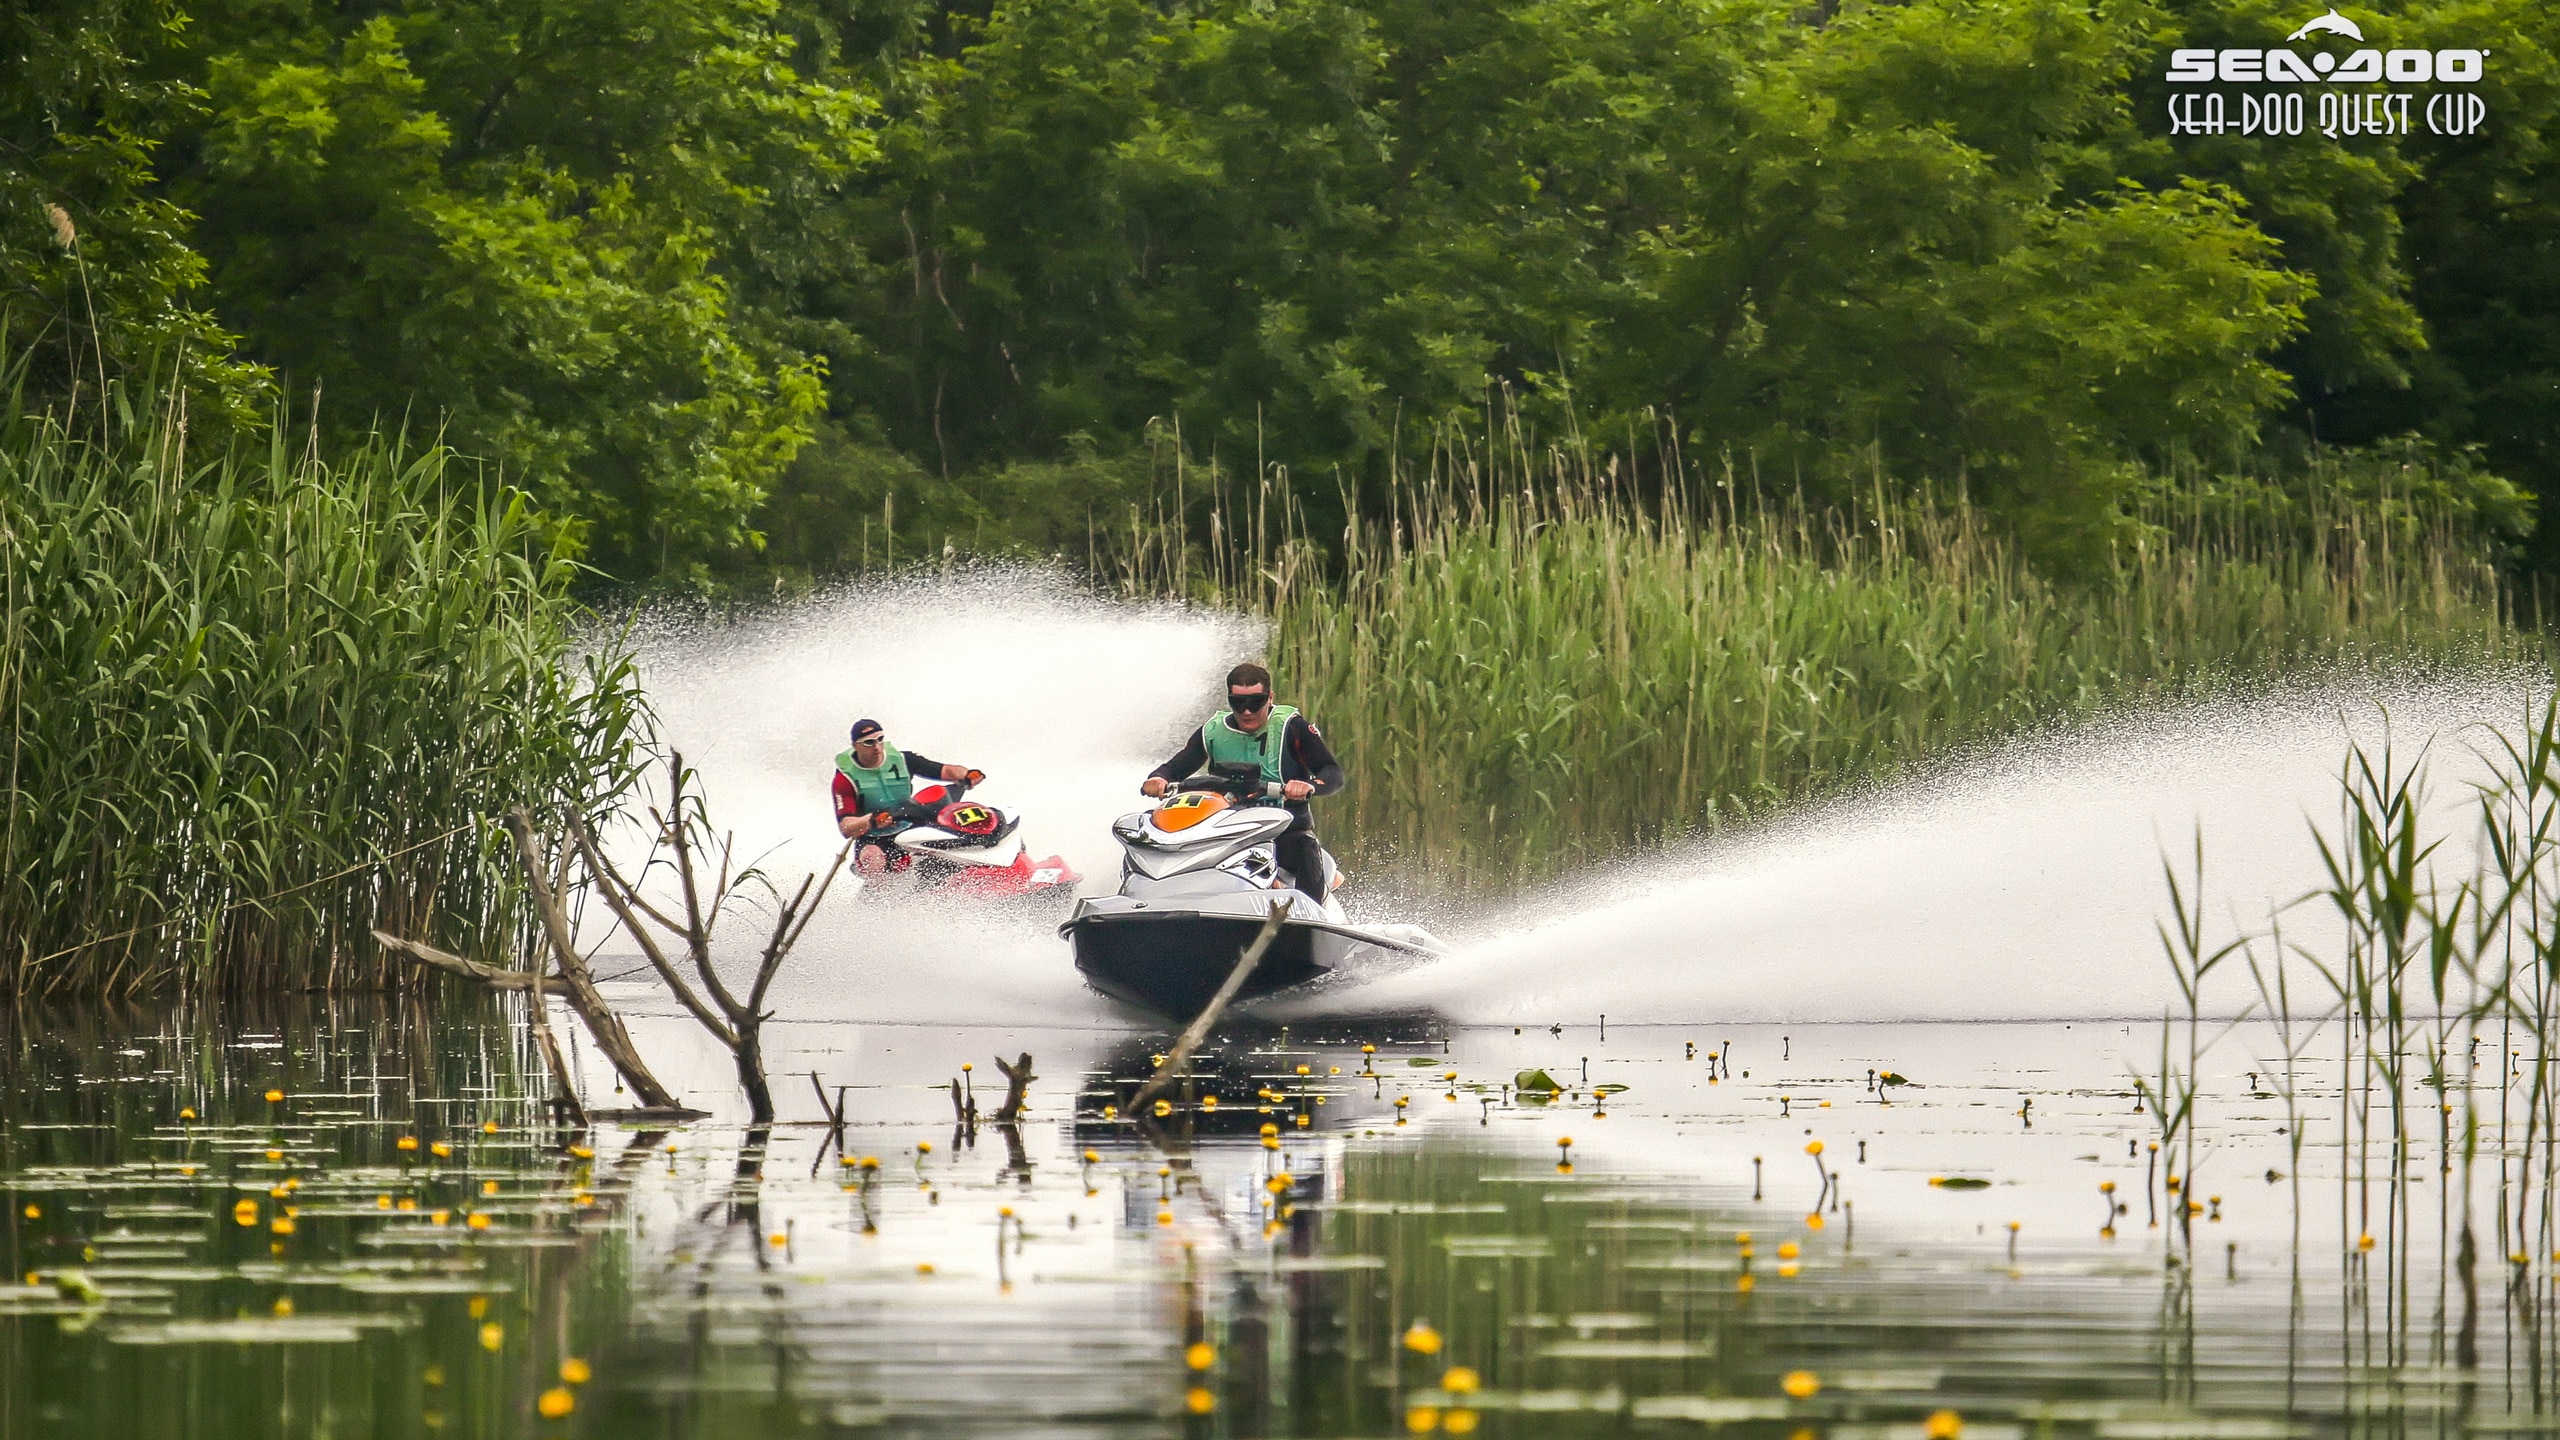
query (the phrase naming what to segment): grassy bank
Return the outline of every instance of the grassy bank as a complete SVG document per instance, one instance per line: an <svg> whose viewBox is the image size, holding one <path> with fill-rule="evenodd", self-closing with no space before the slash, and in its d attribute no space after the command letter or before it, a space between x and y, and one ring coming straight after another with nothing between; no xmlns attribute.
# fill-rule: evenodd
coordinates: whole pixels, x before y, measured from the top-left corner
<svg viewBox="0 0 2560 1440"><path fill-rule="evenodd" d="M1355 780L1325 811L1329 837L1358 863L1455 889L1493 888L1765 814L1981 741L2139 701L2314 668L2519 661L2540 651L2517 627L2493 557L2505 487L2411 451L2308 460L2284 478L2155 477L2100 568L2061 580L2034 571L1963 501L1888 500L1881 486L1863 505L1817 508L1756 495L1746 475L1698 474L1641 496L1555 452L1536 462L1447 457L1403 488L1393 522L1352 531L1345 563L1321 563L1303 542L1252 543L1263 527L1220 519L1252 562L1189 572L1188 588L1267 615L1282 689L1324 724ZM1172 550L1140 555L1141 526L1120 561L1123 584L1170 571Z"/></svg>
<svg viewBox="0 0 2560 1440"><path fill-rule="evenodd" d="M468 949L512 935L520 922L494 820L510 804L551 810L618 789L640 710L618 664L571 665L569 574L514 497L449 464L446 452L377 441L327 461L277 432L260 452L190 457L181 413L138 405L119 422L75 436L46 415L0 414L0 745L7 811L0 837L0 988L17 993L131 991L181 979L257 991L378 984L384 977L368 929L379 924Z"/></svg>

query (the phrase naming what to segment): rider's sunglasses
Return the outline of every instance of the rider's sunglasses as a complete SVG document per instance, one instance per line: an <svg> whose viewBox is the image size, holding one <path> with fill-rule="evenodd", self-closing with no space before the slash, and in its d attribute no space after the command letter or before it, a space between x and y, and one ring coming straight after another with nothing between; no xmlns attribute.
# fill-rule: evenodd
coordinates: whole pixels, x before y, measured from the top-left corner
<svg viewBox="0 0 2560 1440"><path fill-rule="evenodd" d="M878 733L871 733L860 739L853 741L854 748L878 748L883 742L884 736Z"/></svg>
<svg viewBox="0 0 2560 1440"><path fill-rule="evenodd" d="M1230 692L1228 696L1231 711L1242 714L1259 712L1270 703L1270 697L1268 693L1249 694Z"/></svg>

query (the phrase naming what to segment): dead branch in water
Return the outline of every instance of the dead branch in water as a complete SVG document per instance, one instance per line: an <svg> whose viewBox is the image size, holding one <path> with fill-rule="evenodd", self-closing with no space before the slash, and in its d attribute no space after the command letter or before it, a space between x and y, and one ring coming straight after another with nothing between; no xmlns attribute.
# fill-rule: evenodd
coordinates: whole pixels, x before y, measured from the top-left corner
<svg viewBox="0 0 2560 1440"><path fill-rule="evenodd" d="M1285 892L1274 900L1264 923L1208 1004L1183 1032L1149 1080L1138 1091L1128 1106L1133 1116L1185 1069L1191 1056L1238 993L1276 939L1291 910L1294 896Z"/></svg>
<svg viewBox="0 0 2560 1440"><path fill-rule="evenodd" d="M702 1027L731 1052L756 1125L771 1124L775 1114L761 1049L761 1025L772 1013L762 1008L772 983L847 860L855 842L848 839L822 877L810 874L780 907L747 994L742 1000L726 983L712 960L712 939L720 914L741 887L754 883L775 894L763 874L751 868L734 873L733 841L725 834L714 842L702 796L688 791L696 777L684 765L680 752L669 752L670 803L665 811L651 810L658 845L671 853L682 902L681 917L661 911L605 856L593 833L573 817L573 840L598 891L664 983ZM682 945L693 972L690 980L669 957L652 928ZM701 868L716 855L718 869L706 891Z"/></svg>

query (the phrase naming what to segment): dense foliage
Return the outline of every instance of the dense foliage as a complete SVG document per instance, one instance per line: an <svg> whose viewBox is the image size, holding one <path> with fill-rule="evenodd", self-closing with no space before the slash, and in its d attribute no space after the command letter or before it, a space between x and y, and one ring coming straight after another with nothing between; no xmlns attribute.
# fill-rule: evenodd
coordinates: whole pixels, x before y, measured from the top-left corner
<svg viewBox="0 0 2560 1440"><path fill-rule="evenodd" d="M42 327L62 381L182 353L235 391L264 375L323 390L325 416L429 424L518 474L600 565L631 578L754 553L809 567L849 562L871 524L909 548L997 516L1012 542L1046 544L1149 488L1164 453L1281 466L1352 507L1377 506L1396 454L1449 414L1498 402L1646 462L1662 436L1840 499L1877 473L1965 489L2037 552L2094 565L2130 516L2138 461L2230 463L2278 424L2360 443L2416 431L2443 447L2484 444L2492 465L2537 491L2559 480L2560 361L2549 272L2554 15L2520 0L2423 0L2389 15L2348 7L2377 44L2488 47L2488 127L2471 138L2167 136L2162 64L2176 45L2277 44L2309 13L2273 0L1854 0L1803 7L1792 0L1041 0L976 10L904 0L415 0L391 8L286 0L37 0L0 19L0 279L15 326Z"/></svg>
<svg viewBox="0 0 2560 1440"><path fill-rule="evenodd" d="M377 924L479 953L505 953L524 918L499 813L520 803L544 813L608 802L627 782L641 712L625 665L604 653L582 674L570 663L569 566L534 528L521 500L478 485L444 453L373 442L325 464L279 429L235 453L189 454L182 414L118 396L105 413L126 418L76 436L48 418L0 411L0 657L0 993L131 991L176 978L260 991L382 984L388 964L366 933Z"/></svg>

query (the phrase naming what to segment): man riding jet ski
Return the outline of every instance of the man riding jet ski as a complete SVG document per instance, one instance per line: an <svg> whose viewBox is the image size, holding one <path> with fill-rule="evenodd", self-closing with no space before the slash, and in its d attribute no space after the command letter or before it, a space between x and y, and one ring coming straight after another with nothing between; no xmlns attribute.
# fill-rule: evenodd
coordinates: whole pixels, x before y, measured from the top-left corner
<svg viewBox="0 0 2560 1440"><path fill-rule="evenodd" d="M988 805L966 800L968 790L984 781L984 771L936 761L890 744L879 721L858 719L851 729L851 748L839 755L831 786L840 835L857 841L854 866L867 881L912 871L921 882L939 888L1009 895L1072 887L1079 878L1059 856L1035 863L1013 833L1019 822Z"/></svg>
<svg viewBox="0 0 2560 1440"><path fill-rule="evenodd" d="M1273 704L1269 671L1256 663L1237 665L1227 676L1228 710L1213 714L1172 758L1152 771L1140 790L1150 798L1162 798L1175 783L1215 766L1250 765L1260 772L1265 782L1277 784L1293 823L1274 843L1276 861L1294 877L1298 889L1320 905L1327 898L1322 884L1326 868L1307 800L1340 792L1345 783L1344 771L1317 728L1294 707Z"/></svg>
<svg viewBox="0 0 2560 1440"><path fill-rule="evenodd" d="M1435 953L1438 942L1413 927L1353 927L1332 892L1340 885L1337 870L1316 840L1307 801L1343 788L1343 770L1316 728L1291 708L1273 705L1268 670L1248 663L1229 672L1227 709L1212 715L1171 760L1151 773L1141 790L1161 804L1113 823L1125 854L1119 894L1082 900L1060 931L1073 943L1077 967L1090 984L1107 995L1182 1021L1205 1009L1284 893L1295 891L1280 934L1238 993L1245 1001L1288 990L1361 965Z"/></svg>

